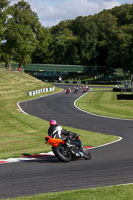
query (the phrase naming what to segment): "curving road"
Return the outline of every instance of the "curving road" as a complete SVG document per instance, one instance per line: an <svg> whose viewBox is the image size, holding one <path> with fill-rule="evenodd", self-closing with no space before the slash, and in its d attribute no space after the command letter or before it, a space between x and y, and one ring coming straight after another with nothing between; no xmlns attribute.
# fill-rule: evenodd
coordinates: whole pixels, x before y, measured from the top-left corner
<svg viewBox="0 0 133 200"><path fill-rule="evenodd" d="M115 135L123 137L123 140L114 144L91 150L92 156L92 160L80 160L68 163L61 163L55 158L46 158L42 160L31 162L15 163L0 165L0 199L5 198L37 194L41 193L61 191L73 189L97 187L100 186L120 184L129 183L133 183L133 121L129 120L119 120L101 117L85 113L75 108L73 103L77 98L83 94L82 92L68 94L60 93L44 97L30 101L27 101L19 103L20 107L27 113L48 121L51 119L56 119L58 123L63 125L77 128L96 132ZM57 85L61 87L68 87L61 85Z"/></svg>

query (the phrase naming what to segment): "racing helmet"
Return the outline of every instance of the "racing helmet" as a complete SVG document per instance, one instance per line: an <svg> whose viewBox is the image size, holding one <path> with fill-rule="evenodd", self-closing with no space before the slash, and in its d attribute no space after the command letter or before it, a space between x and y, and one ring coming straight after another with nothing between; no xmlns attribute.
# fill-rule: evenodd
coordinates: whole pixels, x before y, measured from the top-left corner
<svg viewBox="0 0 133 200"><path fill-rule="evenodd" d="M49 124L50 122L50 125L57 125L57 124L56 120L50 120Z"/></svg>

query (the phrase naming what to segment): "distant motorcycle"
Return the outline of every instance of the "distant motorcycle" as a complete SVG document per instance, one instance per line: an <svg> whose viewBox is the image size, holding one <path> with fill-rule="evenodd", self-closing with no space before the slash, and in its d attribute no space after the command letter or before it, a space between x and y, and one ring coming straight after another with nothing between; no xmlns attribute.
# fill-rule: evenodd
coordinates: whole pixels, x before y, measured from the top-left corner
<svg viewBox="0 0 133 200"><path fill-rule="evenodd" d="M50 144L52 146L52 150L56 157L60 160L64 162L68 162L79 158L84 158L86 160L90 160L91 158L91 154L88 149L82 148L82 151L79 151L78 147L76 143L76 137L80 137L77 134L75 135L70 137L60 138L53 138L50 136L46 136L45 139L46 143Z"/></svg>
<svg viewBox="0 0 133 200"><path fill-rule="evenodd" d="M66 93L70 93L71 91L71 89L69 87L66 91Z"/></svg>
<svg viewBox="0 0 133 200"><path fill-rule="evenodd" d="M74 88L74 93L77 93L79 90L79 88L77 87Z"/></svg>
<svg viewBox="0 0 133 200"><path fill-rule="evenodd" d="M83 86L83 92L88 92L89 91L89 87L87 86Z"/></svg>

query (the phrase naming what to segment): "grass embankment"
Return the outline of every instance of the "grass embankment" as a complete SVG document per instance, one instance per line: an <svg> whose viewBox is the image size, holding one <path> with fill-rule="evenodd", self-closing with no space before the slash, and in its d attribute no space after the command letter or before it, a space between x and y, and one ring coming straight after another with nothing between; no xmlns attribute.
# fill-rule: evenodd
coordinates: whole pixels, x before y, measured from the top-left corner
<svg viewBox="0 0 133 200"><path fill-rule="evenodd" d="M22 155L26 153L29 154L49 151L51 148L44 144L44 138L47 134L47 131L49 126L48 122L32 116L26 115L20 112L17 106L17 102L24 100L35 98L41 95L37 95L34 97L29 97L27 92L30 91L47 87L50 87L51 84L45 83L30 76L24 73L20 72L11 72L6 70L0 69L0 159L5 158L13 157L17 157ZM71 131L76 132L80 134L83 141L83 145L96 146L105 143L110 142L116 139L116 137L107 135L99 134L98 138L96 133L65 127L63 127ZM42 96L49 93L43 93ZM56 88L56 92L60 89Z"/></svg>
<svg viewBox="0 0 133 200"><path fill-rule="evenodd" d="M42 82L24 73L17 72L13 72L6 70L0 69L0 158L6 158L15 156L19 156L23 153L27 153L38 152L45 149L43 141L44 137L46 134L46 128L48 128L47 122L41 120L31 116L25 115L18 110L17 103L18 101L31 99L34 98L27 95L28 91L50 87L52 86L47 83ZM35 96L39 98L39 95ZM43 94L48 94L47 92Z"/></svg>
<svg viewBox="0 0 133 200"><path fill-rule="evenodd" d="M76 190L64 192L52 193L43 194L32 196L15 198L11 199L7 199L10 200L71 200L69 199L76 200L132 200L133 198L133 185L125 185L121 186L103 187L91 189Z"/></svg>
<svg viewBox="0 0 133 200"><path fill-rule="evenodd" d="M131 100L117 100L117 92L109 92L105 91L95 92L96 88L95 90L94 88L94 92L89 92L77 101L76 104L78 107L86 111L96 114L106 116L118 118L131 119L133 119L133 101ZM100 89L99 90L103 90L104 89Z"/></svg>

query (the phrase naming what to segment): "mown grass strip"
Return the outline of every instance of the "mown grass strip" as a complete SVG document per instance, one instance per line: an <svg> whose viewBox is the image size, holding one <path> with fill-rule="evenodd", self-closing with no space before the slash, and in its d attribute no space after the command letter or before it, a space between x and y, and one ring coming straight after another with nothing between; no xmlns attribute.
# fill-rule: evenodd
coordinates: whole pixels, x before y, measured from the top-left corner
<svg viewBox="0 0 133 200"><path fill-rule="evenodd" d="M132 200L133 198L133 185L121 185L121 186L103 187L96 188L90 189L75 190L63 192L53 193L40 194L38 195L25 197L11 198L7 199L10 200L71 200L69 199L76 200Z"/></svg>
<svg viewBox="0 0 133 200"><path fill-rule="evenodd" d="M133 119L133 101L131 100L117 100L117 95L118 93L110 91L111 92L105 91L95 92L94 90L94 92L90 92L85 95L76 102L76 105L81 109L95 114L105 116L117 118L129 119Z"/></svg>

